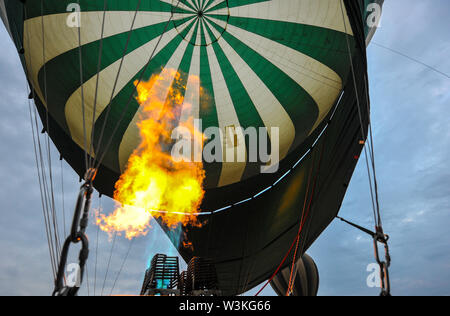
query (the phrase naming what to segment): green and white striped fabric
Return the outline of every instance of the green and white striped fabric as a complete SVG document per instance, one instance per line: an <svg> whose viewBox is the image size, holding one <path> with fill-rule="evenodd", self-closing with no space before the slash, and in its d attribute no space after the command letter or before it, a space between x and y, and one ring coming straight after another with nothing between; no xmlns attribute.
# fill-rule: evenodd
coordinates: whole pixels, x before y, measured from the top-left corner
<svg viewBox="0 0 450 316"><path fill-rule="evenodd" d="M81 16L81 28L69 27L66 20L74 13L66 11L73 0L27 0L24 33L25 58L31 83L51 115L76 144L84 149L83 102L87 136L87 147L90 147L90 135L94 131L94 154L103 152L106 141L97 149L96 145L104 122L109 104L110 110L103 139L114 137L103 162L108 168L118 173L124 170L128 158L139 143L139 133L136 125L140 108L134 97L116 133L111 135L135 87L133 83L145 69L144 80L160 73L170 76L175 69L181 74L182 90L186 102L179 119L202 118L203 129L213 126L224 130L228 127L268 127L280 128L280 158L284 157L303 142L327 115L343 89L350 68L346 37L353 39L343 0L108 0L105 18L102 56L98 74L98 61L105 0L80 0ZM205 166L207 173L206 183L209 188L226 186L256 175L259 170L246 163L217 163ZM132 24L133 29L115 90L113 88ZM238 150L246 152L249 144L238 142ZM81 42L82 80L80 74L79 42ZM147 68L144 67L156 46L156 51ZM169 79L165 95L174 82L173 78ZM97 73L99 77L98 93L96 97ZM96 114L93 113L96 98ZM134 26L133 20L138 9Z"/></svg>

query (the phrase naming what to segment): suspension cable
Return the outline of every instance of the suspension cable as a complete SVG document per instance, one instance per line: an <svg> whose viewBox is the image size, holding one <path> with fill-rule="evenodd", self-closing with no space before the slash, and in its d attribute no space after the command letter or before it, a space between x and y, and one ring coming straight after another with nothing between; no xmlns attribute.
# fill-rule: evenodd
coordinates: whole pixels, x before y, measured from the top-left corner
<svg viewBox="0 0 450 316"><path fill-rule="evenodd" d="M314 180L312 187L311 194L307 208L305 214L302 214L302 226L305 225L307 219L311 211L312 204L316 193L318 179L320 175L324 153L327 141L327 137L325 135L322 141L322 147L320 151L320 155L318 167ZM288 296L292 294L295 281L294 274L294 269L296 261L297 255L298 250L300 242L300 238L302 233L303 227L302 227L297 237L297 242L292 264L288 290L286 294ZM300 248L300 255L302 255L304 248L306 244L309 233L310 227L315 213L313 213L309 219L307 227L305 233L302 235L305 237ZM313 169L312 167L311 173Z"/></svg>
<svg viewBox="0 0 450 316"><path fill-rule="evenodd" d="M41 201L44 221L49 252L50 257L50 261L53 274L53 278L56 278L56 261L54 252L53 245L48 218L47 213L47 209L45 197L46 193L41 179L41 166L38 153L37 144L32 111L32 106L30 101L29 104L29 109L30 119L32 134L33 143L35 156L36 166L41 197Z"/></svg>
<svg viewBox="0 0 450 316"><path fill-rule="evenodd" d="M89 149L89 157L90 159L89 164L89 168L93 167L95 160L92 156L93 146L95 131L95 122L97 106L98 92L101 65L102 61L103 49L103 45L105 25L107 6L107 0L104 0L103 16L102 21L101 34L98 55L97 70L95 90L92 121L91 132L91 137Z"/></svg>
<svg viewBox="0 0 450 316"><path fill-rule="evenodd" d="M44 6L44 2L45 1L41 0L41 20L42 50L42 54L44 85L44 101L46 105L45 120L45 130L47 134L46 141L46 151L48 163L49 181L50 190L49 191L49 200L51 215L52 224L54 227L54 235L56 251L58 254L60 251L60 241L58 224L56 210L54 195L53 179L52 162L51 154L50 135L50 128L48 104L48 99L46 61L46 50L45 33Z"/></svg>
<svg viewBox="0 0 450 316"><path fill-rule="evenodd" d="M364 130L364 126L362 117L362 113L358 89L356 82L356 75L351 52L343 5L341 0L340 2L341 11L346 35L347 50L349 58L353 80L358 111L360 122L360 127L363 138L364 141L368 141L364 147L366 161L366 165L369 177L370 191L372 200L375 223L375 233L368 232L374 238L374 244L376 261L380 266L381 292L381 296L390 296L389 268L391 261L388 244L389 236L384 234L382 225L378 189L378 184L376 175L375 160L373 144L373 135L371 126L368 89L368 79L366 75L364 75L365 85L364 84L366 102L369 120L369 133L370 141L366 137ZM378 243L384 244L385 250L385 262L380 259L378 248ZM364 229L339 217L336 217L363 231ZM372 170L370 170L369 163L369 158L371 161ZM371 172L373 175L373 187L372 185ZM371 153L369 157L367 150Z"/></svg>
<svg viewBox="0 0 450 316"><path fill-rule="evenodd" d="M36 99L35 91L30 84L28 103L29 105L29 111L36 165L41 197L41 201L45 227L48 246L53 277L56 278L56 270L59 247L58 235L59 237L58 221L55 210L55 203L53 191L53 181L49 139L47 137L47 152L48 158L47 162L50 175L50 188L47 182L47 176L44 156L41 142L38 130L38 115L36 109L32 110L31 99ZM20 53L23 54L27 53L30 70L26 61L24 65L26 76L30 81L33 73L32 62L32 58L30 52L31 48L29 30L29 24L27 24L26 31L24 27L24 32L27 32L27 42L29 50L25 53L25 49L22 48ZM25 7L24 12L24 20L27 20L27 11ZM45 61L45 45L43 42L43 58ZM44 32L44 23L42 19L42 32ZM43 5L41 1L41 12L43 12ZM46 76L43 83L46 84ZM47 123L47 131L49 130ZM21 47L24 47L23 42Z"/></svg>
<svg viewBox="0 0 450 316"><path fill-rule="evenodd" d="M255 296L258 296L264 289L275 277L279 272L290 254L300 238L305 224L308 218L310 211L312 201L314 192L314 187L316 186L316 182L320 171L320 167L315 176L312 192L311 198L309 201L308 207L305 213L303 211L300 220L299 228L298 232L291 245L288 251L275 271L272 275L266 282L262 288L257 292ZM324 141L322 148L320 156L320 161L322 160L324 147L325 142ZM311 173L314 167L314 163L313 163L311 167L310 171ZM314 161L314 156L311 157L312 161ZM307 194L305 194L305 195L307 199ZM309 182L311 178L307 181ZM309 183L308 186L309 188Z"/></svg>
<svg viewBox="0 0 450 316"><path fill-rule="evenodd" d="M109 258L107 264L107 268L105 274L103 283L101 292L101 296L103 296L104 291L108 274L109 272L111 261L112 258L115 245L117 236L117 232L114 232L114 235L112 244L110 250Z"/></svg>
<svg viewBox="0 0 450 316"><path fill-rule="evenodd" d="M371 41L372 44L376 46L384 49L408 59L425 67L449 79L450 79L450 75L426 63L419 60L399 51L373 41Z"/></svg>
<svg viewBox="0 0 450 316"><path fill-rule="evenodd" d="M301 216L300 223L299 231L296 237L296 245L292 262L291 269L287 292L286 291L286 296L289 296L292 291L293 285L293 274L299 245L300 237L299 239L300 232L306 211L308 200L311 181L313 169L314 169L314 158L309 172L308 179L307 188L305 194L304 203Z"/></svg>
<svg viewBox="0 0 450 316"><path fill-rule="evenodd" d="M110 291L110 293L109 295L111 296L115 288L117 282L126 263L133 246L134 242L135 239L132 239L129 243L128 249L120 267L120 268L113 283L113 285Z"/></svg>
<svg viewBox="0 0 450 316"><path fill-rule="evenodd" d="M97 227L96 239L95 258L94 278L94 297L96 294L96 290L97 272L98 252L98 245L99 237L100 225L96 225ZM98 210L96 211L101 212L102 210L102 205L101 194L99 197L99 203Z"/></svg>
<svg viewBox="0 0 450 316"><path fill-rule="evenodd" d="M367 144L366 140L367 138L364 130L364 126L360 102L356 80L356 75L353 62L348 35L347 25L343 5L341 0L340 5L344 27L344 29L346 36L347 51L350 65L355 93L359 119L360 123L362 139ZM375 197L373 188L371 172L369 166L369 156L367 152L367 146L364 146L366 165L368 174L370 191L370 196L371 194L373 212L375 223L378 223L378 220L376 212L376 208ZM370 116L370 113L367 114Z"/></svg>
<svg viewBox="0 0 450 316"><path fill-rule="evenodd" d="M84 90L83 61L81 33L81 25L78 25L78 54L79 68L79 72L81 100L82 115L83 119L82 118L83 130L83 140L84 144L83 145L85 160L85 169L87 172L89 164L88 162L87 143L87 137L86 122L85 109ZM78 0L77 1L78 6L80 7L80 1ZM81 21L78 22L81 23ZM80 15L81 17L81 12Z"/></svg>
<svg viewBox="0 0 450 316"><path fill-rule="evenodd" d="M94 190L93 185L97 172L93 169L89 169L85 175L86 182L81 186L76 205L73 218L70 234L65 241L61 253L58 268L57 276L55 282L55 288L53 292L53 296L74 296L78 293L85 271L87 272L86 265L89 253L89 242L86 235L86 231L89 221L89 214L91 203L92 194ZM78 277L75 284L67 286L64 285L64 275L69 251L71 244L76 244L81 242L81 249L79 253L79 257Z"/></svg>

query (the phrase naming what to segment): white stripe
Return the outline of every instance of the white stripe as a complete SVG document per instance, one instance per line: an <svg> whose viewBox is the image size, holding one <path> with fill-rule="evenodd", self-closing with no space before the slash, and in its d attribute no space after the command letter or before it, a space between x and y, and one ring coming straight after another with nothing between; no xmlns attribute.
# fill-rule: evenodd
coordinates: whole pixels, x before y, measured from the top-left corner
<svg viewBox="0 0 450 316"><path fill-rule="evenodd" d="M245 140L240 133L238 136L238 143L235 149L229 146L229 141L227 141L227 128L232 126L236 128L240 128L240 123L232 101L231 97L213 48L210 44L207 48L207 50L209 61L217 113L219 123L219 127L222 132L223 157L222 169L219 181L218 187L220 187L235 183L240 181L245 170L246 162L226 162L227 156L227 150L234 150L246 158L246 149ZM205 28L205 33L207 42L211 41Z"/></svg>
<svg viewBox="0 0 450 316"><path fill-rule="evenodd" d="M170 89L183 57L186 50L187 45L190 45L188 41L182 40L180 44L173 54L159 76L165 80L157 87L153 87L149 95L158 95L159 100L166 100ZM129 125L122 139L119 150L119 162L122 172L125 170L128 159L133 152L138 146L140 142L140 136L137 124L141 118L142 108L139 108ZM194 29L192 26L187 36L189 39Z"/></svg>
<svg viewBox="0 0 450 316"><path fill-rule="evenodd" d="M280 69L296 82L314 99L318 106L319 110L319 116L312 130L314 130L317 126L328 113L342 90L342 80L337 73L327 66L312 58L302 53L274 41L228 24L227 32L239 39L247 45Z"/></svg>
<svg viewBox="0 0 450 316"><path fill-rule="evenodd" d="M246 17L250 18L274 20L305 24L345 32L345 29L340 4L341 0L273 0L230 8L230 14L234 17ZM352 34L351 28L346 27L348 34ZM346 22L349 26L348 18L346 15ZM214 11L209 11L208 14L214 14Z"/></svg>
<svg viewBox="0 0 450 316"><path fill-rule="evenodd" d="M159 39L159 35L158 37L128 54L125 56L122 68L113 97L114 98L146 64ZM83 117L81 103L81 87L71 95L67 102L65 109L65 117L73 140L84 149ZM97 101L95 122L109 103L111 98L114 82L118 72L121 61L120 59L115 62L100 72L99 77L99 87L97 91ZM91 144L92 122L97 76L92 76L83 86L86 126L87 144L88 149ZM155 51L155 56L172 40L178 35L177 30L173 29L163 35L160 43ZM188 25L188 21L180 27Z"/></svg>

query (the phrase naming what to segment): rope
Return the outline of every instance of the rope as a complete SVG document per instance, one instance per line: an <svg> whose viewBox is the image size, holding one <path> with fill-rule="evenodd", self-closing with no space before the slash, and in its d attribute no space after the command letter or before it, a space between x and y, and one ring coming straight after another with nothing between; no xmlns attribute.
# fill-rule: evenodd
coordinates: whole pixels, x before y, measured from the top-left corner
<svg viewBox="0 0 450 316"><path fill-rule="evenodd" d="M374 149L373 146L373 134L371 126L368 89L368 78L364 74L365 86L365 91L366 103L369 120L369 134L370 140L364 148L366 160L366 164L368 173L375 221L376 234L374 234L374 240L375 256L377 261L380 266L380 276L382 281L381 286L382 289L381 296L390 296L390 288L389 273L388 269L391 262L389 251L388 241L389 237L384 234L382 226L380 206L379 202L378 185L376 174ZM350 61L358 110L361 127L361 131L364 140L366 140L362 118L361 109L355 72L353 61L350 50L350 46L348 36L346 36L349 59ZM381 261L379 254L378 247L379 241L385 245L385 253L386 261ZM367 148L369 149L372 168L374 189L372 186L371 171L369 165L369 157L367 153ZM338 217L338 218L347 223L364 231L364 228L358 226L343 219ZM342 2L340 2L341 10L344 22L345 30L346 26L344 12ZM375 207L374 199L375 199L376 205Z"/></svg>
<svg viewBox="0 0 450 316"><path fill-rule="evenodd" d="M434 67L408 55L397 50L390 48L386 46L373 41L371 43L374 45L394 53L408 59L421 65L445 77L449 79L450 79L450 75L441 71L435 67Z"/></svg>
<svg viewBox="0 0 450 316"><path fill-rule="evenodd" d="M369 134L370 142L369 147L371 150L371 158L373 173L374 180L375 198L376 203L377 215L378 224L381 228L382 222L380 210L379 197L378 183L376 173L375 155L374 150L374 146L373 133L370 112L369 104L370 104L369 92L368 79L366 75L365 74L366 94L365 92L367 111L369 114Z"/></svg>
<svg viewBox="0 0 450 316"><path fill-rule="evenodd" d="M95 259L94 278L94 297L96 294L96 290L97 272L98 252L98 245L99 237L100 225L97 225L96 242L95 255ZM101 200L101 195L99 198L99 206L98 211L101 212L102 205Z"/></svg>
<svg viewBox="0 0 450 316"><path fill-rule="evenodd" d="M63 166L63 162L62 158L60 162L61 170L61 188L62 198L61 196L62 204L63 223L63 231L65 237L66 235L66 226L65 207L65 202L64 195L65 197L64 190L64 177Z"/></svg>
<svg viewBox="0 0 450 316"><path fill-rule="evenodd" d="M257 296L264 290L264 289L274 278L278 273L281 268L289 255L296 242L296 240L295 238L290 248L281 262L273 274L260 290L254 295Z"/></svg>
<svg viewBox="0 0 450 316"><path fill-rule="evenodd" d="M87 283L87 288L88 296L90 296L90 288L89 275L88 270L88 266L87 264L85 268L86 274L86 278L87 280L86 285Z"/></svg>
<svg viewBox="0 0 450 316"><path fill-rule="evenodd" d="M130 252L134 243L135 238L134 240L133 238L129 244L127 252L125 257L124 258L119 270L117 274L112 287L109 295L111 296L113 292L120 275L123 269L128 258Z"/></svg>
<svg viewBox="0 0 450 316"><path fill-rule="evenodd" d="M79 25L78 28L78 42L79 64L80 87L82 108L83 124L83 140L84 144L83 146L85 158L85 168L87 172L89 164L88 162L87 143L87 138L86 121L85 112L84 91L83 68L82 46L81 43L81 25ZM80 8L80 1L78 0L77 3Z"/></svg>
<svg viewBox="0 0 450 316"><path fill-rule="evenodd" d="M39 142L39 153L41 153L41 149L40 140L38 132L37 122L36 115L37 117L36 110L34 110L34 120L33 117L32 108L30 98L28 100L30 120L30 126L31 124L33 142L35 157L39 185L40 187L41 201L43 213L49 251L53 272L56 277L56 266L54 254L54 248L53 243L50 223L49 218L48 203L47 196L48 198L48 193L44 184L42 177L40 176L44 175L43 167L44 163L43 164L42 154L38 154L37 146L37 142ZM26 89L29 93L30 96L35 97L34 91L30 86L30 90L27 84ZM28 79L29 76L29 72L26 62L25 64L25 72ZM27 18L27 12L28 11L24 10L24 15L26 21ZM28 45L30 48L29 36L28 37ZM36 131L34 125L34 121L36 121ZM27 26L27 30L28 36L29 34L29 29ZM28 54L29 59L31 60L30 54ZM13 25L17 28L16 24ZM22 47L24 46L22 43Z"/></svg>
<svg viewBox="0 0 450 316"><path fill-rule="evenodd" d="M346 37L347 51L351 68L351 70L357 105L362 137L364 141L367 139L364 129L364 125L362 115L359 95L358 92L358 88L356 82L356 75L354 67L353 60L351 53L350 45L348 35ZM369 181L370 192L372 203L373 212L375 223L378 223L377 210L375 204L375 196L373 187L372 182L372 178L370 169L369 164L369 156L367 152L367 146L364 146L366 165ZM344 27L345 33L348 34L347 27L343 5L341 0L340 5ZM368 114L370 117L370 112Z"/></svg>
<svg viewBox="0 0 450 316"><path fill-rule="evenodd" d="M89 155L90 159L89 164L89 168L93 167L95 160L92 156L93 146L95 131L95 122L97 103L100 72L103 50L103 44L105 24L107 5L107 0L104 0L104 5L101 34L98 56L97 70L96 81L94 101L93 112L91 132L91 139L89 149Z"/></svg>
<svg viewBox="0 0 450 316"><path fill-rule="evenodd" d="M103 296L103 294L107 278L109 271L111 261L113 253L114 248L115 246L117 234L117 232L114 233L113 242L110 251L109 260L108 258L107 268L106 270L104 279L102 287L101 296Z"/></svg>
<svg viewBox="0 0 450 316"><path fill-rule="evenodd" d="M59 234L58 221L55 210L55 201L54 197L52 167L50 151L50 142L47 137L47 152L50 186L48 185L47 180L46 168L43 151L39 134L38 122L36 108L32 109L31 102L29 98L29 108L30 122L32 130L33 144L36 166L41 197L41 203L43 214L47 240L53 277L56 278L56 271L58 263L57 255L60 247L59 240ZM35 91L30 86L29 95L35 100ZM30 76L30 72L25 62L25 71L28 79ZM43 40L43 60L45 61L45 41ZM30 61L30 68L32 74L32 67L31 56L28 51L28 58ZM29 25L26 30L28 35L28 47L31 47L29 40ZM45 35L45 25L42 17L42 31ZM24 17L27 21L27 11L24 9ZM48 117L48 110L47 113L47 131L49 130ZM44 84L46 88L46 74L44 77ZM41 12L43 12L43 4L41 0ZM44 66L44 74L46 72ZM45 38L43 34L43 39Z"/></svg>
<svg viewBox="0 0 450 316"><path fill-rule="evenodd" d="M302 226L297 237L297 242L296 249L294 255L291 269L290 280L290 287L287 292L287 297L292 292L295 281L295 279L293 275L297 256L298 248L300 243L300 239L302 231L311 210L312 204L314 198L318 180L320 172L322 166L323 156L327 139L328 138L324 137L322 143L322 147L320 151L320 155L318 168L315 176L310 198L307 208L305 216L302 215ZM300 254L303 254L303 251L306 244L310 229L312 221L314 217L314 212L310 219L306 228L304 241L300 249Z"/></svg>
<svg viewBox="0 0 450 316"><path fill-rule="evenodd" d="M51 219L53 227L54 227L53 232L54 235L56 252L60 254L60 241L58 225L54 195L52 163L51 155L50 136L49 114L48 107L47 77L46 66L46 56L45 52L46 48L45 41L45 34L44 11L44 4L43 0L41 0L41 19L42 45L43 70L44 80L44 99L46 106L46 127L47 135L46 140L48 167L49 174L50 190L48 194L50 195L49 200L51 215Z"/></svg>
<svg viewBox="0 0 450 316"><path fill-rule="evenodd" d="M287 291L286 296L290 296L289 295L293 286L293 273L295 265L300 238L301 229L307 205L309 190L311 181L312 173L314 166L314 159L312 159L312 164L308 177L307 189L305 193L304 205L303 206L300 223L299 232L297 233L296 240L296 246L295 250L291 267L291 270L289 282Z"/></svg>
<svg viewBox="0 0 450 316"><path fill-rule="evenodd" d="M52 240L50 231L49 230L49 224L47 220L45 199L44 194L44 188L41 179L41 172L38 152L37 147L37 143L35 137L35 131L34 127L31 102L29 100L29 108L30 120L32 131L33 144L34 148L36 165L37 172L39 185L40 189L42 209L43 213L45 227L47 240L49 251L51 266L54 277L56 277L56 263L54 257L54 253Z"/></svg>
<svg viewBox="0 0 450 316"><path fill-rule="evenodd" d="M261 289L257 292L255 296L258 296L264 289L275 277L277 275L281 268L284 264L292 250L297 243L298 239L299 240L305 224L306 223L311 205L312 199L314 192L314 186L313 188L311 198L308 207L307 211L304 215L306 215L303 217L303 213L302 215L302 219L305 218L300 223L299 229L296 237L293 241L291 245L291 246L283 259L273 274L267 281ZM319 171L318 169L318 171L315 178L314 185L315 186ZM312 166L310 170L310 172L312 172L314 164L312 164ZM322 154L323 152L323 146L322 148ZM314 158L313 161L314 163Z"/></svg>

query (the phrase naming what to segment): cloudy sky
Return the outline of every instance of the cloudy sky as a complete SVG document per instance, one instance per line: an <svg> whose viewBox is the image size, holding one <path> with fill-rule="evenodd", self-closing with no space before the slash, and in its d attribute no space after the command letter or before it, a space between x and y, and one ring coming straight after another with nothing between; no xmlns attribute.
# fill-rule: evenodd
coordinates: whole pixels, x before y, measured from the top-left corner
<svg viewBox="0 0 450 316"><path fill-rule="evenodd" d="M382 211L386 231L391 237L391 252L393 260L391 271L392 290L394 295L450 295L450 211L450 169L447 164L450 157L450 79L410 60L372 44L368 51L376 159ZM4 28L0 26L0 40L2 44L0 63L0 153L0 172L2 180L0 187L1 212L0 221L0 295L48 295L53 287L32 143L25 78L14 47ZM385 4L382 25L374 39L376 43L395 49L437 68L444 73L450 74L450 50L449 21L450 3L446 0L388 0ZM134 240L131 248L128 240L118 237L115 243L105 234L100 231L97 250L97 228L91 225L88 231L91 243L91 253L88 267L89 283L85 282L80 294L94 294L110 294L125 254L131 249L127 262L115 285L113 294L138 294L143 274L152 255L159 252L175 253L167 239L155 225L148 236ZM333 222L308 252L315 260L319 268L321 282L319 295L378 295L378 289L367 287L366 280L369 274L365 268L374 261L371 239L341 222ZM373 226L367 176L363 158L356 171L341 210L341 216L369 227ZM53 163L55 186L55 199L59 209L64 208L69 221L79 186L77 177L65 163L61 164L54 153ZM109 270L104 283L111 248L114 243L114 249ZM105 209L111 208L111 201L102 197L101 202ZM274 291L267 289L263 294L272 295ZM96 197L93 203L97 208L100 202ZM61 189L64 180L64 196Z"/></svg>

